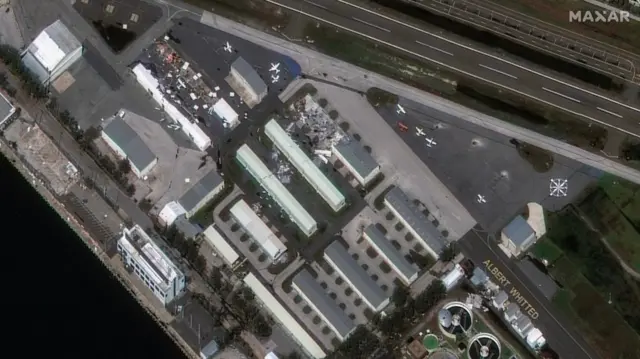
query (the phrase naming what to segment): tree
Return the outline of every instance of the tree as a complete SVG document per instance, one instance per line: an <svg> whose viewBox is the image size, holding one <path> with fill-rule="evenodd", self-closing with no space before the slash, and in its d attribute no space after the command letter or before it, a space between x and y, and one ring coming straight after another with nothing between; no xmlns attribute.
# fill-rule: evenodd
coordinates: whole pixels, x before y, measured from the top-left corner
<svg viewBox="0 0 640 359"><path fill-rule="evenodd" d="M440 258L443 262L449 262L453 260L459 253L459 249L456 243L457 242L452 242L444 248L441 253Z"/></svg>
<svg viewBox="0 0 640 359"><path fill-rule="evenodd" d="M119 161L118 166L118 170L124 175L128 175L131 171L131 165L128 159L123 159Z"/></svg>
<svg viewBox="0 0 640 359"><path fill-rule="evenodd" d="M396 306L396 307L400 307L404 306L410 296L410 292L409 288L403 285L399 285L395 287L391 297L392 301Z"/></svg>
<svg viewBox="0 0 640 359"><path fill-rule="evenodd" d="M126 191L129 196L133 196L135 194L136 190L136 188L134 184L130 184L126 187Z"/></svg>
<svg viewBox="0 0 640 359"><path fill-rule="evenodd" d="M206 271L207 264L206 260L203 255L198 254L193 263L194 267L198 273L205 273Z"/></svg>

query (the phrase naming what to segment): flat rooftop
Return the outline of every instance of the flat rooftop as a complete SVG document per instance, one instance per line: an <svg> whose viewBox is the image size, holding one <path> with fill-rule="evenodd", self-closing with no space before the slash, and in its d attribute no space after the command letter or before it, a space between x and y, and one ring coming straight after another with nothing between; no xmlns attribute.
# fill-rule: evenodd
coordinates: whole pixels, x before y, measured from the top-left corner
<svg viewBox="0 0 640 359"><path fill-rule="evenodd" d="M1 124L11 116L15 111L15 109L11 102L1 93L0 94L0 124Z"/></svg>

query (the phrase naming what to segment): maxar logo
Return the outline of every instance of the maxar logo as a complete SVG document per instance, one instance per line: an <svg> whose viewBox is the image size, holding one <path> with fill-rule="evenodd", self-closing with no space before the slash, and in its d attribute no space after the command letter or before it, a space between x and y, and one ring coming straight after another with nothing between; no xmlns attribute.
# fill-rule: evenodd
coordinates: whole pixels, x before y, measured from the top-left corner
<svg viewBox="0 0 640 359"><path fill-rule="evenodd" d="M630 20L628 11L569 11L569 21L572 22L629 22Z"/></svg>

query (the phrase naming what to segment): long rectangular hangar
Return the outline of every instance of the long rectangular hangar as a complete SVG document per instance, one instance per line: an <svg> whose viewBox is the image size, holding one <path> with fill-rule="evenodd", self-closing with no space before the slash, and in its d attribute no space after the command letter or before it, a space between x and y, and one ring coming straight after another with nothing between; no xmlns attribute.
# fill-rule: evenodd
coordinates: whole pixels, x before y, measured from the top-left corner
<svg viewBox="0 0 640 359"><path fill-rule="evenodd" d="M429 253L436 259L438 259L442 250L447 246L447 241L442 234L415 205L410 200L402 190L397 187L393 187L385 196L384 203L394 214L408 229L412 235L418 239Z"/></svg>
<svg viewBox="0 0 640 359"><path fill-rule="evenodd" d="M363 232L363 236L387 262L404 282L409 285L418 278L418 270L411 265L376 226L372 224L367 227Z"/></svg>
<svg viewBox="0 0 640 359"><path fill-rule="evenodd" d="M280 240L252 209L244 200L240 200L231 207L230 212L233 217L240 226L259 244L262 249L272 260L276 260L286 251L286 247Z"/></svg>
<svg viewBox="0 0 640 359"><path fill-rule="evenodd" d="M236 157L239 162L268 193L288 215L306 236L311 236L317 229L317 223L313 218L289 191L282 185L277 178L266 166L248 145L244 144L237 150Z"/></svg>
<svg viewBox="0 0 640 359"><path fill-rule="evenodd" d="M240 256L236 250L227 240L216 228L214 225L211 225L204 230L203 235L205 241L223 258L228 266L232 268L239 262Z"/></svg>
<svg viewBox="0 0 640 359"><path fill-rule="evenodd" d="M308 355L315 359L322 359L327 355L324 351L311 336L298 322L259 279L253 273L249 273L245 277L243 281L253 292L255 296L271 313L275 320L277 320L301 346Z"/></svg>
<svg viewBox="0 0 640 359"><path fill-rule="evenodd" d="M353 289L358 295L373 311L378 312L388 305L389 301L389 297L385 293L366 272L351 256L340 242L335 241L325 249L323 257Z"/></svg>
<svg viewBox="0 0 640 359"><path fill-rule="evenodd" d="M379 174L381 170L380 166L370 154L366 152L360 143L352 139L344 140L332 146L333 153L350 171L362 186L367 186Z"/></svg>
<svg viewBox="0 0 640 359"><path fill-rule="evenodd" d="M323 320L334 332L341 342L355 329L356 325L334 301L328 296L320 285L306 269L302 269L292 280L292 287Z"/></svg>
<svg viewBox="0 0 640 359"><path fill-rule="evenodd" d="M341 210L346 204L346 200L344 196L335 186L320 170L312 161L291 138L275 119L271 119L265 126L265 133L275 145L297 169L314 189L329 205L335 212Z"/></svg>

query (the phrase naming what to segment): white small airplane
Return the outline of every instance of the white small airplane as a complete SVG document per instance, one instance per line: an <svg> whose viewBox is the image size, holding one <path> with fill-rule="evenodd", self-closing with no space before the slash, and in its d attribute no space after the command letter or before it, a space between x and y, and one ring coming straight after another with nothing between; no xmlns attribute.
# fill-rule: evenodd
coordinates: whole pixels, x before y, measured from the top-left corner
<svg viewBox="0 0 640 359"><path fill-rule="evenodd" d="M433 138L425 138L426 144L427 142L426 146L430 148L438 144L436 142Z"/></svg>
<svg viewBox="0 0 640 359"><path fill-rule="evenodd" d="M486 199L483 195L479 194L478 193L476 200L477 202L481 204L486 203Z"/></svg>
<svg viewBox="0 0 640 359"><path fill-rule="evenodd" d="M272 83L277 83L279 80L279 75L272 75L271 77Z"/></svg>
<svg viewBox="0 0 640 359"><path fill-rule="evenodd" d="M271 68L268 70L271 72L279 73L280 69L279 70L280 63L271 63Z"/></svg>
<svg viewBox="0 0 640 359"><path fill-rule="evenodd" d="M225 51L230 53L233 52L233 49L230 43L228 42L227 41L224 47L224 49Z"/></svg>
<svg viewBox="0 0 640 359"><path fill-rule="evenodd" d="M422 128L416 127L416 135L420 137L423 136L425 136L425 133Z"/></svg>
<svg viewBox="0 0 640 359"><path fill-rule="evenodd" d="M398 104L397 107L397 113L400 114L406 114L406 112L403 106L402 106Z"/></svg>

